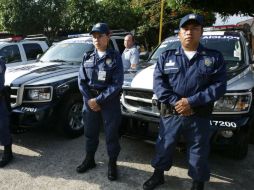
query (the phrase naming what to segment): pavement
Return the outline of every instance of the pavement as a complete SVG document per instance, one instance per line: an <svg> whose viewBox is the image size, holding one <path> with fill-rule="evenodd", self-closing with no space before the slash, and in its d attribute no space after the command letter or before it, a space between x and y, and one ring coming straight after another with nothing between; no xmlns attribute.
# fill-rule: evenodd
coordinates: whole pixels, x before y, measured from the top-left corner
<svg viewBox="0 0 254 190"><path fill-rule="evenodd" d="M112 182L107 179L107 164L108 160L105 145L104 134L101 133L99 147L96 156L97 167L87 173L81 174L76 173L75 169L83 160L85 155L84 144L84 136L74 139L67 139L49 131L43 130L33 130L26 133L13 135L14 142L13 149L15 158L13 162L5 168L0 169L0 190L135 190L142 189L142 184L152 175L153 169L150 165L151 160L154 154L154 145L128 138L122 138L121 141L122 150L120 154L118 162L119 174L119 180ZM217 153L212 153L210 157L210 162L212 174L210 182L206 184L206 190L254 190L254 145L250 145L248 156L244 160L238 161L222 156ZM186 190L190 189L192 181L187 174L188 165L186 161L186 153L175 151L174 165L171 170L165 173L165 184L157 188L159 190ZM4 148L0 147L0 157Z"/></svg>

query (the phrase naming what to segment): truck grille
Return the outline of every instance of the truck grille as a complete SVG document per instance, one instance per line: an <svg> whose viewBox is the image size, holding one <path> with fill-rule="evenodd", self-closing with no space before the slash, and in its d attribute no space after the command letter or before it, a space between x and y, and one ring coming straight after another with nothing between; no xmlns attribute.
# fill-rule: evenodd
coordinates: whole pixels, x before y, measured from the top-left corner
<svg viewBox="0 0 254 190"><path fill-rule="evenodd" d="M152 100L153 95L153 91L152 90L136 89L132 89L124 88L123 90L122 101L122 105L129 111L133 112L137 112L141 113L155 116L159 116L159 113L156 105L153 105Z"/></svg>
<svg viewBox="0 0 254 190"><path fill-rule="evenodd" d="M11 87L10 95L11 107L14 108L20 105L21 105L22 101L23 93L23 88L21 87Z"/></svg>

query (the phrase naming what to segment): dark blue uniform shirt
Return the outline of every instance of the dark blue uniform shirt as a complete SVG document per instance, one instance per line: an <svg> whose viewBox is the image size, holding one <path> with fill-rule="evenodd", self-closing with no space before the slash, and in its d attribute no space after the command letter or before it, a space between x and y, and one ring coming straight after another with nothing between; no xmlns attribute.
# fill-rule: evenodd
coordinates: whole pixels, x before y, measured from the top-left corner
<svg viewBox="0 0 254 190"><path fill-rule="evenodd" d="M4 87L5 80L4 76L6 68L5 63L5 62L1 56L0 59L0 92Z"/></svg>
<svg viewBox="0 0 254 190"><path fill-rule="evenodd" d="M215 50L208 49L204 47L200 44L194 57L190 60L189 60L180 46L178 49L173 50L169 50L161 54L157 62L154 73L154 81L153 88L156 95L159 101L166 104L170 104L174 106L176 102L182 98L187 98L189 103L191 107L201 106L216 100L224 94L226 90L226 66L223 57L221 53Z"/></svg>
<svg viewBox="0 0 254 190"><path fill-rule="evenodd" d="M106 54L99 58L96 50L91 54L86 54L84 57L83 62L80 69L79 76L79 88L83 96L85 101L89 100L89 99L93 98L90 90L93 89L101 91L101 92L96 98L96 102L99 104L103 104L115 97L119 98L118 96L121 90L123 82L123 69L122 60L120 55L117 51L110 49L106 50Z"/></svg>

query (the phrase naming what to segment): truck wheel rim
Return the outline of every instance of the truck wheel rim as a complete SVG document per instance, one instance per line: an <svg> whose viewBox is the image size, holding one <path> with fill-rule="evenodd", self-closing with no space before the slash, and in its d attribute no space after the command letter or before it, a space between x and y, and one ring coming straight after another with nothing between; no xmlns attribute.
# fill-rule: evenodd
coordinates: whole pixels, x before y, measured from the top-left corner
<svg viewBox="0 0 254 190"><path fill-rule="evenodd" d="M82 106L84 106L80 103L75 103L77 104L73 104L73 105L70 109L68 120L69 127L73 130L79 130L83 128L84 126L84 125L82 117Z"/></svg>

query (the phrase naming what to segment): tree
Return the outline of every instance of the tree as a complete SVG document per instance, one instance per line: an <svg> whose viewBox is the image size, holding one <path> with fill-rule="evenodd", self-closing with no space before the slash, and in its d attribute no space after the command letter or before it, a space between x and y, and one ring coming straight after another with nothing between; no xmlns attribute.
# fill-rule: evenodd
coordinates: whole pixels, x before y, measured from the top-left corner
<svg viewBox="0 0 254 190"><path fill-rule="evenodd" d="M152 49L158 45L160 16L160 1L156 0L132 0L132 3L136 8L139 7L142 16L140 18L141 21L139 26L137 32L138 37L141 38L141 41L144 41L148 49ZM199 13L205 15L206 19L206 25L210 25L215 22L215 15L209 11L205 11L201 9L194 9L187 5L184 5L177 7L168 6L169 1L165 1L166 5L164 8L162 39L174 34L174 31L179 28L179 23L181 18L185 15L191 13Z"/></svg>
<svg viewBox="0 0 254 190"><path fill-rule="evenodd" d="M66 0L0 0L0 10L1 8L0 16L2 29L11 32L15 34L23 34L23 35L39 33L47 33L50 37L55 36L57 32L62 28L63 24L61 21L64 16L64 12L66 8Z"/></svg>
<svg viewBox="0 0 254 190"><path fill-rule="evenodd" d="M1 28L4 30L11 32L15 34L26 34L39 32L43 32L43 25L40 25L41 18L38 11L39 10L34 0L0 0L0 5L1 13L0 11L1 24Z"/></svg>
<svg viewBox="0 0 254 190"><path fill-rule="evenodd" d="M96 1L97 0L68 0L68 4L66 20L68 20L64 23L66 24L65 29L69 28L70 31L81 32L85 31L88 32L91 28L91 27L98 18L99 16L98 11L98 7Z"/></svg>
<svg viewBox="0 0 254 190"><path fill-rule="evenodd" d="M199 9L212 12L216 12L224 16L227 16L237 14L242 14L252 16L254 16L254 5L253 0L225 0L221 1L217 0L167 0L169 6L173 9L178 9L184 5L185 6L189 6L196 9Z"/></svg>
<svg viewBox="0 0 254 190"><path fill-rule="evenodd" d="M67 0L33 0L36 1L39 8L39 10L42 21L40 24L43 26L44 31L50 39L53 39L56 35L57 37L58 32L62 30L65 25L64 20L65 22L65 12L67 8Z"/></svg>
<svg viewBox="0 0 254 190"><path fill-rule="evenodd" d="M96 22L107 22L109 25L111 29L123 29L130 30L135 29L138 25L140 20L139 19L139 15L135 8L136 7L131 7L130 0L102 0L98 2L98 10L97 14L99 14L99 18L98 16Z"/></svg>

